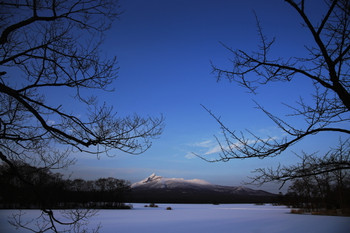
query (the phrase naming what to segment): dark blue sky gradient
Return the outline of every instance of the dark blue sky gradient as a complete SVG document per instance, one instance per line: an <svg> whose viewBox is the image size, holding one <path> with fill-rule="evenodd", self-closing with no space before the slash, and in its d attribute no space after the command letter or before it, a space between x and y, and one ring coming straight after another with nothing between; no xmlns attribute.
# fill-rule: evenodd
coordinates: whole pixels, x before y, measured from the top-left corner
<svg viewBox="0 0 350 233"><path fill-rule="evenodd" d="M232 56L219 42L235 49L241 49L250 52L256 50L259 41L254 13L259 17L264 33L270 38L276 37L276 43L271 52L271 58L302 56L307 53L303 45L312 45L311 35L306 29L301 27L301 22L295 11L282 0L209 1L189 0L152 0L148 1L138 0L120 1L123 13L106 35L105 42L102 47L102 54L109 56L117 56L120 68L118 80L113 84L116 92L108 93L98 93L100 101L112 105L121 116L137 113L143 116L156 116L163 114L166 119L164 132L159 139L155 140L152 148L141 156L131 156L115 151L115 157L111 158L103 156L98 160L94 157L89 158L78 154L78 163L72 168L74 177L82 177L88 179L110 176L127 179L133 182L140 180L154 172L161 176L203 179L213 183L228 185L240 185L243 180L247 181L253 169L260 167L275 166L279 163L286 164L294 163L296 158L292 152L299 152L303 150L307 152L324 151L329 147L325 142L338 140L338 135L320 135L305 140L276 158L268 159L235 160L228 163L207 163L192 155L191 152L203 154L207 153L208 158L214 158L217 145L213 135L220 136L219 127L214 120L200 105L201 103L218 115L230 128L238 131L248 129L263 137L272 136L280 139L284 134L263 113L255 108L254 100L276 115L283 116L291 111L280 103L293 105L300 95L308 102L313 88L310 81L300 77L289 83L276 83L260 88L257 95L249 94L246 89L225 80L217 84L215 76L211 72L210 61L220 67L229 69L231 64L229 60ZM323 11L322 1L315 0L305 6L308 12L315 21ZM272 191L277 191L277 186L269 185L262 188ZM303 121L291 118L291 122L297 125L303 125Z"/></svg>

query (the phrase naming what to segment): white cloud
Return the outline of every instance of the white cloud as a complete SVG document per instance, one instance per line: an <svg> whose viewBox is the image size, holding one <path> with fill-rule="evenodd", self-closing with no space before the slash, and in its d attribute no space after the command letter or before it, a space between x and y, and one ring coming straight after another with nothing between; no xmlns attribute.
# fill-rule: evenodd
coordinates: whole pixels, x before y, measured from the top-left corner
<svg viewBox="0 0 350 233"><path fill-rule="evenodd" d="M198 142L186 144L190 147L190 152L186 152L188 153L184 156L186 159L193 159L198 157L194 154L192 153L195 152L201 154L203 154L204 151L207 150L212 147L216 145L216 144L217 143L212 140L203 140Z"/></svg>
<svg viewBox="0 0 350 233"><path fill-rule="evenodd" d="M243 144L239 142L233 143L229 145L222 145L222 148L218 143L218 142L211 140L205 140L203 141L190 144L188 144L192 147L196 147L196 149L192 150L185 155L185 158L190 159L192 159L198 157L191 152L194 152L200 155L210 155L219 153L223 150L221 149L228 150L234 150L239 147L243 146ZM251 139L246 142L247 145L250 145L256 143L256 140ZM277 137L270 137L272 138L260 139L264 141L271 140L275 140L279 138Z"/></svg>
<svg viewBox="0 0 350 233"><path fill-rule="evenodd" d="M220 145L215 145L217 146L213 147L203 154L206 155L207 155L221 152L221 148Z"/></svg>
<svg viewBox="0 0 350 233"><path fill-rule="evenodd" d="M229 145L223 146L217 145L213 147L206 152L205 151L204 155L208 155L216 153L220 153L222 150L222 149L226 150L230 150L230 149L234 150L234 149L242 146L244 145L240 142L236 142ZM260 139L263 141L275 140L279 138L277 137L270 137L272 138ZM246 143L246 145L255 144L256 142L256 140L248 140Z"/></svg>
<svg viewBox="0 0 350 233"><path fill-rule="evenodd" d="M213 146L214 142L211 140L203 140L205 141L197 142L189 144L189 146L193 147L208 148Z"/></svg>
<svg viewBox="0 0 350 233"><path fill-rule="evenodd" d="M198 157L191 152L188 152L185 156L185 158L190 159L191 159Z"/></svg>

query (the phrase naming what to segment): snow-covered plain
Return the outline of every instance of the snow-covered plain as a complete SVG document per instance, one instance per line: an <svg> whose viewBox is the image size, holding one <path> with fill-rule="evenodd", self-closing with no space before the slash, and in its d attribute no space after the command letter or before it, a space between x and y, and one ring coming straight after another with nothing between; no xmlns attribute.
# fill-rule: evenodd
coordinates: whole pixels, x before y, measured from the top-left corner
<svg viewBox="0 0 350 233"><path fill-rule="evenodd" d="M261 233L265 232L274 233L289 233L293 232L318 233L350 233L350 217L303 215L290 214L290 210L287 207L266 205L262 206L250 204L224 204L220 205L198 204L159 204L157 208L145 208L143 204L133 204L134 208L131 210L100 210L97 215L89 222L91 227L101 222L102 227L100 232L112 233L116 232L129 233L135 232L154 233L208 232L223 233L227 232L248 233ZM26 232L21 230L17 231L7 223L7 216L15 210L0 210L0 232ZM37 210L26 210L27 216L34 216L40 212ZM172 210L165 210L168 206L172 207Z"/></svg>

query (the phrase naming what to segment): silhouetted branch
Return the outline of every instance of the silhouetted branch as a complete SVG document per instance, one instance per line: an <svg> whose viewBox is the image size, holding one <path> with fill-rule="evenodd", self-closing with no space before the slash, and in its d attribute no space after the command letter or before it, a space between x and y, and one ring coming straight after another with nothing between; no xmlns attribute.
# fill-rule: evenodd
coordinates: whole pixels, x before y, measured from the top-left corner
<svg viewBox="0 0 350 233"><path fill-rule="evenodd" d="M287 118L282 118L273 114L257 103L257 108L264 112L286 136L280 137L267 136L262 137L248 130L244 133L230 130L220 118L204 107L220 126L224 139L220 142L221 152L217 158L210 161L228 161L232 159L259 158L272 157L278 155L297 142L312 135L328 132L336 132L344 134L347 138L350 134L350 130L347 126L349 122L350 102L349 56L350 32L349 1L337 0L330 2L327 12L321 19L318 26L313 25L308 16L304 1L287 0L286 2L298 13L306 28L313 36L314 47L305 47L310 55L303 58L271 58L270 51L276 39L269 40L263 32L262 27L256 15L259 42L258 49L251 54L239 49L235 50L222 43L222 44L233 56L231 69L222 69L212 63L212 69L218 81L225 78L242 86L254 93L259 86L266 85L272 82L283 82L290 81L296 78L310 80L314 84L313 103L306 103L301 97L296 106L287 105L293 112L287 117L299 117L305 121L304 126L298 127L287 121ZM197 155L206 160L205 155Z"/></svg>
<svg viewBox="0 0 350 233"><path fill-rule="evenodd" d="M93 90L112 91L111 85L118 75L117 57L105 58L100 55L100 48L104 38L104 32L109 29L114 19L120 15L118 1L110 0L78 0L20 1L1 1L0 6L2 10L0 36L0 160L13 170L12 175L25 182L28 178L24 172L19 172L21 163L29 164L37 169L32 170L38 173L44 169L54 169L67 167L76 161L69 156L72 151L85 152L99 156L102 152L111 157L118 151L133 154L139 154L151 147L152 141L162 133L164 117L142 117L136 114L122 117L105 104L98 104L97 99L89 94ZM51 100L45 98L50 91L63 94L72 101L86 107L87 111L80 112L76 109L66 110L65 106L53 104ZM38 231L51 230L56 232L60 231L58 226L66 223L56 218L51 209L42 209L45 223ZM84 231L82 222L90 213L77 211L69 215L72 221L67 221L74 231L79 230ZM17 222L19 226L25 227L22 223ZM40 195L43 200L48 197Z"/></svg>
<svg viewBox="0 0 350 233"><path fill-rule="evenodd" d="M300 162L294 165L286 166L279 165L277 168L259 168L253 172L258 174L250 179L252 179L251 184L256 184L261 185L268 182L276 182L281 183L281 189L287 181L295 180L299 178L316 176L321 174L350 169L350 140L343 141L345 142L340 141L338 146L328 151L325 155L321 157L317 155L317 153L308 154L303 152L302 156L298 156L301 160Z"/></svg>

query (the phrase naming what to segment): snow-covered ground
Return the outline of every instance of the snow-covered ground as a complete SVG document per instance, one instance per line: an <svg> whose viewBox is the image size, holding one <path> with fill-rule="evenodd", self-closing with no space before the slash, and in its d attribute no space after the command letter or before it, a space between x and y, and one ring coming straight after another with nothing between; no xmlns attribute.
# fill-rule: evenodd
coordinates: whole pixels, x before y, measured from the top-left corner
<svg viewBox="0 0 350 233"><path fill-rule="evenodd" d="M131 210L101 210L90 222L91 226L101 223L102 227L101 232L112 233L116 232L123 233L141 232L146 233L157 233L206 232L223 233L227 232L248 233L261 233L265 232L274 233L289 233L293 232L318 233L350 233L350 217L317 216L311 215L302 215L290 214L288 208L281 206L275 206L267 205L261 206L250 204L224 204L220 205L198 204L159 204L157 208L145 208L143 204L133 204L134 208ZM7 222L7 216L15 210L0 210L0 232L26 232L24 231L15 231ZM27 214L34 216L40 212L36 210L26 210ZM172 207L172 210L165 210L168 206Z"/></svg>

